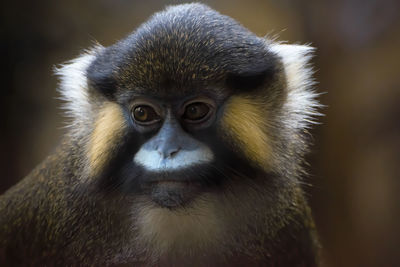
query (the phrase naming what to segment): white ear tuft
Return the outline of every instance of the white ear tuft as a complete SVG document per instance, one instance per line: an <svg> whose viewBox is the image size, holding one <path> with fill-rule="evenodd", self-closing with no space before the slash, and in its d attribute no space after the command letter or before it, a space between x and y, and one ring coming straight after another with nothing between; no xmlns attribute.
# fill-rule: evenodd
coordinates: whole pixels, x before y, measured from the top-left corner
<svg viewBox="0 0 400 267"><path fill-rule="evenodd" d="M55 74L60 77L59 91L61 95L60 98L66 102L63 107L65 110L65 114L72 119L72 124L87 120L91 113L91 107L89 99L87 78L86 73L87 69L96 57L96 55L104 48L99 45L86 51L77 58L70 61L64 64L59 68L55 68Z"/></svg>
<svg viewBox="0 0 400 267"><path fill-rule="evenodd" d="M315 83L312 76L314 72L310 64L310 60L315 49L309 46L304 45L272 44L270 48L272 52L279 56L281 58L285 72L288 92L288 98L284 105L284 109L287 116L285 121L288 123L288 127L299 130L301 129L308 128L310 123L315 123L314 117L322 115L316 109L321 106L316 99L319 94L314 91L313 87Z"/></svg>

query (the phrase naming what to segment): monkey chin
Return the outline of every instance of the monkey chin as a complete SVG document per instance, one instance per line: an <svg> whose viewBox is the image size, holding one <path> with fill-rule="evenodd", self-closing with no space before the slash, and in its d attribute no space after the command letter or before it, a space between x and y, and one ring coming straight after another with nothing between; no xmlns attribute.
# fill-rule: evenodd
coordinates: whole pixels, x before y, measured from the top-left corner
<svg viewBox="0 0 400 267"><path fill-rule="evenodd" d="M161 207L173 210L186 207L201 193L201 185L195 182L177 181L160 181L151 183L150 188L150 196L152 201Z"/></svg>

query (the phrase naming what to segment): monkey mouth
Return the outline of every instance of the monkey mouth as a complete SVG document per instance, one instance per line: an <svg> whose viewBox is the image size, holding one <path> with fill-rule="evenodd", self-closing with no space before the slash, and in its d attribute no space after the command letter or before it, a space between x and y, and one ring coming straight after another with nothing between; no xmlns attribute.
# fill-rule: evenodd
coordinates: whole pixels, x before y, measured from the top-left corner
<svg viewBox="0 0 400 267"><path fill-rule="evenodd" d="M176 209L190 205L193 201L203 193L211 191L221 186L221 175L209 164L201 164L187 168L176 170L156 172L147 170L139 165L134 165L128 164L125 167L109 180L105 180L105 184L106 188L117 188L125 194L132 195L139 195L144 196L154 203L164 208L172 209Z"/></svg>

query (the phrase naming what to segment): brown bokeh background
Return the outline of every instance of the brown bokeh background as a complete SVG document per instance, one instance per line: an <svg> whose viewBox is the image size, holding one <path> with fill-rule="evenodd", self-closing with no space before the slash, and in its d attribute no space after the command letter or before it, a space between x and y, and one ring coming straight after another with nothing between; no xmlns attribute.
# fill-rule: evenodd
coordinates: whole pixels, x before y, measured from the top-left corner
<svg viewBox="0 0 400 267"><path fill-rule="evenodd" d="M315 146L308 158L310 177L306 180L313 185L306 188L320 234L327 266L400 266L400 51L400 1L396 0L296 0L272 0L256 1L221 0L204 2L216 9L236 19L251 30L261 36L267 34L278 35L280 40L302 43L310 43L318 49L314 61L319 92L327 92L319 98L326 107L322 110L326 115L320 119L322 123L313 130ZM1 9L1 89L0 192L4 191L22 178L55 147L63 131L63 119L56 90L57 82L52 70L53 66L76 56L96 40L105 45L110 45L130 32L153 13L168 4L177 4L183 1L160 1L96 0L83 1L21 0L4 2Z"/></svg>

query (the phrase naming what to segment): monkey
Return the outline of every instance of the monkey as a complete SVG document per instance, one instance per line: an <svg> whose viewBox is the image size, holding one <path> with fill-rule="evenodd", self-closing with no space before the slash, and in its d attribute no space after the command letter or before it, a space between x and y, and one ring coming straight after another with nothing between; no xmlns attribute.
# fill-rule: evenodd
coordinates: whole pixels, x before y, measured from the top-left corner
<svg viewBox="0 0 400 267"><path fill-rule="evenodd" d="M154 15L125 38L108 47L97 44L77 58L58 67L55 71L60 78L59 91L65 103L68 127L57 148L25 178L0 197L0 261L2 266L187 266L320 266L320 248L316 228L302 186L305 173L304 156L309 150L309 129L316 120L319 107L310 60L315 49L305 45L290 45L265 37L259 37L231 18L221 14L204 4L194 3L170 6Z"/></svg>

